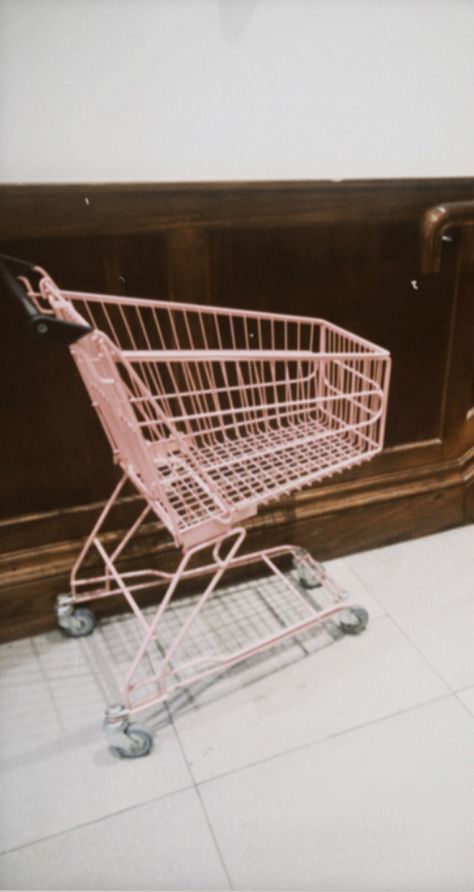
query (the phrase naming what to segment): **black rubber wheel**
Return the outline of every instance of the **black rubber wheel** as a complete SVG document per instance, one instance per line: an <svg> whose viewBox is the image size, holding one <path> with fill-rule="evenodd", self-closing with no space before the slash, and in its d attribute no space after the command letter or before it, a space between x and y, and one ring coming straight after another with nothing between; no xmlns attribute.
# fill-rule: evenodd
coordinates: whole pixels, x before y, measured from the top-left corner
<svg viewBox="0 0 474 892"><path fill-rule="evenodd" d="M367 626L369 619L369 613L362 607L354 607L350 609L355 618L354 622L346 623L341 620L338 625L345 634L354 635L360 634Z"/></svg>
<svg viewBox="0 0 474 892"><path fill-rule="evenodd" d="M314 577L310 580L302 574L301 576L298 572L298 581L301 587L307 590L315 589L321 587L322 584Z"/></svg>
<svg viewBox="0 0 474 892"><path fill-rule="evenodd" d="M93 631L96 624L96 620L94 614L88 608L76 608L70 618L70 625L66 626L59 626L61 632L65 637L74 638L84 637L90 635Z"/></svg>
<svg viewBox="0 0 474 892"><path fill-rule="evenodd" d="M151 752L153 745L153 738L152 734L142 728L130 725L125 733L130 740L130 747L111 746L110 749L113 754L119 758L124 759L142 758Z"/></svg>

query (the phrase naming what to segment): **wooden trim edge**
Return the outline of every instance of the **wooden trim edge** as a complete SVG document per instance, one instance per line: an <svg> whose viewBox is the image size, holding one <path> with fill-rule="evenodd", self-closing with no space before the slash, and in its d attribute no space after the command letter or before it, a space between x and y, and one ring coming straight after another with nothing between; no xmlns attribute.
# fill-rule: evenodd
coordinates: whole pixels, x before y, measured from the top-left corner
<svg viewBox="0 0 474 892"><path fill-rule="evenodd" d="M401 469L314 488L297 493L293 497L265 507L247 524L250 534L263 535L269 526L284 528L295 522L313 520L355 509L371 508L381 504L409 499L423 494L440 492L456 487L467 488L474 479L474 445L457 459L445 460L415 468ZM35 578L43 580L53 576L67 574L94 517L103 503L93 503L58 512L48 512L2 522L3 532L7 533L9 526L15 525L23 531L23 540L29 539L29 528L48 523L54 518L74 515L84 527L83 535L77 537L9 550L0 555L0 593L13 585ZM156 531L156 522L145 524L137 535L132 552L134 560L149 551L150 538L159 536L153 549L155 556L169 556L175 551L174 546L163 530ZM138 503L137 497L131 496L121 499L121 507L125 509ZM121 527L106 534L105 540L111 544L119 538Z"/></svg>

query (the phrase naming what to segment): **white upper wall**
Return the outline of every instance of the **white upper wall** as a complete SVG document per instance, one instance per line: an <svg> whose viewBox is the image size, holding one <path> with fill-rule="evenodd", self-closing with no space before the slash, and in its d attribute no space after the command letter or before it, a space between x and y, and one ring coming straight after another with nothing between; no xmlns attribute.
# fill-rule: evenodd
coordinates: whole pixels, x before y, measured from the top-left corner
<svg viewBox="0 0 474 892"><path fill-rule="evenodd" d="M0 0L0 180L4 182L72 181L188 181L461 176L474 175L474 2L470 0Z"/></svg>

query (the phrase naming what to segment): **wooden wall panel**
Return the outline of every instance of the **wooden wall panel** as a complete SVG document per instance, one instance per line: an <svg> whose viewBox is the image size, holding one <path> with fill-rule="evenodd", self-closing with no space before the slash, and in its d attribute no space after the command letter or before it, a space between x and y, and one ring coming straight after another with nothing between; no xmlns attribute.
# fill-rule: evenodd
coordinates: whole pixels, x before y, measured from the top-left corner
<svg viewBox="0 0 474 892"><path fill-rule="evenodd" d="M263 511L252 525L252 537L259 542L268 535L316 549L321 558L422 534L474 519L474 271L474 241L471 233L454 232L454 241L444 245L440 273L427 275L420 272L419 223L426 209L441 202L474 199L474 179L452 180L165 186L7 186L0 189L0 251L36 261L47 268L61 286L83 290L161 297L325 317L389 348L394 356L386 451L373 462ZM2 461L0 465L0 608L4 605L3 638L51 626L53 595L67 587L67 571L101 501L107 497L116 477L105 440L65 348L43 345L26 338L20 313L2 293L0 337L2 396ZM150 529L136 543L132 559L137 561L154 546ZM122 502L110 536L126 524L134 499ZM157 561L169 561L173 558L164 537L158 538Z"/></svg>

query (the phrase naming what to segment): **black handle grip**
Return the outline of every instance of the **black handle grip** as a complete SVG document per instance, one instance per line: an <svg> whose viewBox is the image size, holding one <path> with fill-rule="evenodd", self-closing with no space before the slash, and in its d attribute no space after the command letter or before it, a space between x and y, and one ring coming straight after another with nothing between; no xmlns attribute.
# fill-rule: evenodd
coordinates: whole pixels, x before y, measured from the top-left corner
<svg viewBox="0 0 474 892"><path fill-rule="evenodd" d="M27 318L28 329L31 334L40 339L70 345L92 331L92 327L58 319L53 316L41 313L30 299L13 271L17 270L17 274L28 273L29 277L33 274L41 279L42 273L34 263L0 254L0 277L9 292L21 306Z"/></svg>

